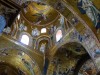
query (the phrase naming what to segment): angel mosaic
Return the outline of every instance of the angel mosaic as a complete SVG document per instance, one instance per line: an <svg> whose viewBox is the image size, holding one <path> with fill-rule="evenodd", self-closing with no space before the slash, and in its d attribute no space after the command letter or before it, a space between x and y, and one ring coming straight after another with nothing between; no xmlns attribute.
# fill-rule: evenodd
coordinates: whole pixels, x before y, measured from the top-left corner
<svg viewBox="0 0 100 75"><path fill-rule="evenodd" d="M21 24L20 22L19 31L27 31L27 26L24 25L24 20Z"/></svg>
<svg viewBox="0 0 100 75"><path fill-rule="evenodd" d="M9 34L11 32L11 28L9 27L5 27L7 28L4 28L3 32L7 34Z"/></svg>
<svg viewBox="0 0 100 75"><path fill-rule="evenodd" d="M32 36L35 37L40 35L40 31L36 28L32 30Z"/></svg>
<svg viewBox="0 0 100 75"><path fill-rule="evenodd" d="M76 25L78 23L78 19L76 17L72 17L71 20L72 25Z"/></svg>
<svg viewBox="0 0 100 75"><path fill-rule="evenodd" d="M96 8L91 0L78 0L78 5L77 3L78 8L82 14L86 14L91 20L94 24L97 30L98 29L100 28L100 11Z"/></svg>
<svg viewBox="0 0 100 75"><path fill-rule="evenodd" d="M40 51L44 53L45 52L46 44L44 43L42 43L40 47Z"/></svg>
<svg viewBox="0 0 100 75"><path fill-rule="evenodd" d="M48 27L49 31L49 34L52 35L53 35L53 34L56 30L57 29L56 25L54 26L55 25L51 25L49 29Z"/></svg>
<svg viewBox="0 0 100 75"><path fill-rule="evenodd" d="M99 49L95 49L92 53L92 57L95 58L100 57L100 49L98 48Z"/></svg>
<svg viewBox="0 0 100 75"><path fill-rule="evenodd" d="M37 17L35 22L32 22L36 25L37 25L41 23L41 19L42 20L46 21L47 20L47 16L42 13L35 13L37 14L33 14L32 16L36 16Z"/></svg>
<svg viewBox="0 0 100 75"><path fill-rule="evenodd" d="M64 16L62 14L59 20L61 25L65 24L64 23Z"/></svg>
<svg viewBox="0 0 100 75"><path fill-rule="evenodd" d="M76 30L72 33L71 34L70 38L73 39L78 39L79 42L83 42L87 37L88 36L82 35L77 31Z"/></svg>

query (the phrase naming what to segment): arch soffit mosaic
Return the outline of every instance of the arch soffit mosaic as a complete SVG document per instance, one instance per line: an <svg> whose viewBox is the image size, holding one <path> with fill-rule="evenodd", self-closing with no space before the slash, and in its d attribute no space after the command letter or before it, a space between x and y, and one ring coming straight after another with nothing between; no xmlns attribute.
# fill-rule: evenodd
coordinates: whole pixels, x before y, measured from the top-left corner
<svg viewBox="0 0 100 75"><path fill-rule="evenodd" d="M50 48L52 44L51 41L50 37L44 35L44 36L39 37L36 42L36 49L38 49L39 44L42 40L46 40L50 43L48 44L49 46L48 47Z"/></svg>

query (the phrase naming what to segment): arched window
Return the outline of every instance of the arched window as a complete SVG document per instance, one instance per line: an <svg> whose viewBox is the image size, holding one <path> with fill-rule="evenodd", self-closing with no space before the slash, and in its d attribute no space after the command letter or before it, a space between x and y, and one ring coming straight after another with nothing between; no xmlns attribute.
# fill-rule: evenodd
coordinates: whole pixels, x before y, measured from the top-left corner
<svg viewBox="0 0 100 75"><path fill-rule="evenodd" d="M46 28L42 28L41 31L41 33L46 33L47 29L46 31Z"/></svg>
<svg viewBox="0 0 100 75"><path fill-rule="evenodd" d="M58 30L56 34L56 42L58 42L62 37L62 31L60 30Z"/></svg>
<svg viewBox="0 0 100 75"><path fill-rule="evenodd" d="M27 35L22 35L21 39L21 43L26 44L24 45L29 45L29 36Z"/></svg>
<svg viewBox="0 0 100 75"><path fill-rule="evenodd" d="M19 21L20 18L20 14L19 13L17 17Z"/></svg>

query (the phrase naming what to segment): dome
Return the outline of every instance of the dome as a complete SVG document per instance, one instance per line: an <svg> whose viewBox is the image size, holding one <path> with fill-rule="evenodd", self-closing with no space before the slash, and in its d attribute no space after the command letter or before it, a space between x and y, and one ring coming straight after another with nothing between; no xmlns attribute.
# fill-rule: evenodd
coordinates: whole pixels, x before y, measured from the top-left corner
<svg viewBox="0 0 100 75"><path fill-rule="evenodd" d="M22 11L23 16L30 24L35 25L41 26L45 26L52 23L56 18L57 20L57 18L59 14L58 12L51 7L47 5L39 3L33 2L31 3L26 7L23 8Z"/></svg>

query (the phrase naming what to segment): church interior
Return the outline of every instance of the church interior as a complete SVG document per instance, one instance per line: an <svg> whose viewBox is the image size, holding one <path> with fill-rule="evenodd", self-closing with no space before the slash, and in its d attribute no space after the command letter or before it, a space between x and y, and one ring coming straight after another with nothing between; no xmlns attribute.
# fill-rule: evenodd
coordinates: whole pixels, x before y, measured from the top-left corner
<svg viewBox="0 0 100 75"><path fill-rule="evenodd" d="M100 75L100 0L0 0L0 75Z"/></svg>

